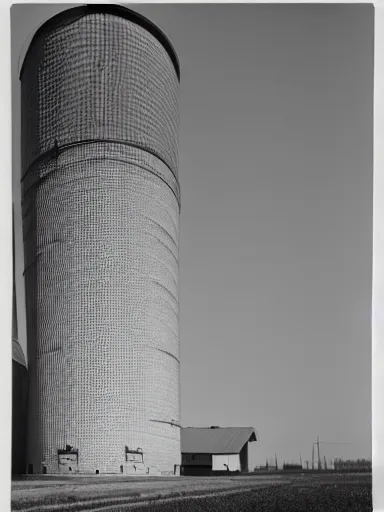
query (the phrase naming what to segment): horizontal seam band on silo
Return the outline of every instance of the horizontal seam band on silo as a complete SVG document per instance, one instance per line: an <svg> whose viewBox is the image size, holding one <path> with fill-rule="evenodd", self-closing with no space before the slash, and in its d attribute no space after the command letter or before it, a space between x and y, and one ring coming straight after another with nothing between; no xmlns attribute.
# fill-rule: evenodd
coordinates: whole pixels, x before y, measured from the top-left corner
<svg viewBox="0 0 384 512"><path fill-rule="evenodd" d="M165 350L158 348L155 349L163 353L164 353L169 356L176 360L180 365L180 360L175 356L171 353Z"/></svg>
<svg viewBox="0 0 384 512"><path fill-rule="evenodd" d="M35 158L28 166L26 170L22 175L20 182L23 183L25 179L33 168L38 164L47 159L53 158L58 156L65 151L78 146L102 143L109 144L118 144L140 150L160 160L167 168L171 173L175 180L177 186L176 191L167 183L167 181L158 174L146 168L145 170L157 177L167 185L174 195L177 201L180 210L181 208L180 187L178 178L168 164L158 155L154 152L146 148L136 144L125 141L110 139L90 139L81 141L73 142L49 149ZM35 185L42 181L45 177L44 175ZM111 160L116 160L113 158L107 158Z"/></svg>
<svg viewBox="0 0 384 512"><path fill-rule="evenodd" d="M177 202L179 210L179 212L181 208L180 199L178 195L168 183L165 179L155 172L145 168L138 166L139 167L143 169L150 174L157 177L158 178L168 187L174 196ZM51 174L52 173L49 173L44 176L31 185L28 189L24 191L24 195L27 194L30 189L37 186L47 179ZM109 162L110 161L115 161L124 162L124 160L118 159L112 157L108 157Z"/></svg>
<svg viewBox="0 0 384 512"><path fill-rule="evenodd" d="M28 173L31 167L32 167L41 160L51 157L55 156L68 149L79 146L92 144L97 143L115 144L119 144L141 150L146 153L150 154L160 160L170 171L173 175L178 185L180 184L178 178L173 170L162 157L155 152L148 148L144 146L131 142L118 139L84 139L86 140L76 141L64 144L60 146L55 146L47 150L36 157L28 166L28 167L21 177L21 183L25 177Z"/></svg>
<svg viewBox="0 0 384 512"><path fill-rule="evenodd" d="M163 47L167 53L172 63L179 82L180 82L180 63L176 52L171 42L161 29L148 19L142 15L125 7L117 5L99 4L89 4L66 10L61 12L49 19L42 25L38 29L35 33L31 41L23 61L19 75L20 81L24 70L24 66L32 47L40 37L54 29L57 25L66 21L74 22L81 18L94 14L107 14L125 19L139 26L144 29L154 37Z"/></svg>
<svg viewBox="0 0 384 512"><path fill-rule="evenodd" d="M173 426L175 426L181 428L181 425L178 424L174 422L162 420L151 419L148 421L152 422L159 423L169 424Z"/></svg>

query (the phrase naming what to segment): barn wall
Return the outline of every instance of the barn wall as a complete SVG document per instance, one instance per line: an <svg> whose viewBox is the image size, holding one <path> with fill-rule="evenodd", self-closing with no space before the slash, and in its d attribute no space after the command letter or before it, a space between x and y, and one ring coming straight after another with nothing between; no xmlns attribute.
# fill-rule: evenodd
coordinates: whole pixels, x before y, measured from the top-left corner
<svg viewBox="0 0 384 512"><path fill-rule="evenodd" d="M182 454L182 463L183 465L194 466L212 466L212 455L208 454Z"/></svg>
<svg viewBox="0 0 384 512"><path fill-rule="evenodd" d="M223 465L226 464L229 466L229 471L241 471L240 460L240 454L227 454L225 455L213 455L212 458L213 459L212 464L212 471L227 471L227 468Z"/></svg>
<svg viewBox="0 0 384 512"><path fill-rule="evenodd" d="M212 466L190 466L186 465L188 466L182 466L182 475L185 476L212 476Z"/></svg>
<svg viewBox="0 0 384 512"><path fill-rule="evenodd" d="M248 472L248 443L246 443L242 449L240 453L240 457L241 471L244 472Z"/></svg>

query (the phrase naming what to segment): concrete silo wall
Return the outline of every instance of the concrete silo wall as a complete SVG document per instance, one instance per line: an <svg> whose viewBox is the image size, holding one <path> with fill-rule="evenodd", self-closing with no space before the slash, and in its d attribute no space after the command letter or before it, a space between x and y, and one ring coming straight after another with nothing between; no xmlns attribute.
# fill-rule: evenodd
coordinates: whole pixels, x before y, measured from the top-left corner
<svg viewBox="0 0 384 512"><path fill-rule="evenodd" d="M178 299L178 239L179 217L178 148L178 75L171 54L153 33L130 18L129 11L98 13L97 9L75 8L53 21L32 41L22 69L22 150L23 164L22 195L29 374L29 412L27 462L37 472L55 473L61 471L57 452L69 446L78 451L78 463L71 471L109 473L130 472L133 466L125 459L126 448L143 451L144 465L136 465L136 471L173 473L174 465L180 464Z"/></svg>

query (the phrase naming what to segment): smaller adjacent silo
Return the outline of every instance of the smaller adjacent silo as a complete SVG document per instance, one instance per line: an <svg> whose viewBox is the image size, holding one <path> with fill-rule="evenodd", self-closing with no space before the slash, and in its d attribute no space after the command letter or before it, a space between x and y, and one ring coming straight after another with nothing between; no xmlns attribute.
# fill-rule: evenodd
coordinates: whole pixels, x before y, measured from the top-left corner
<svg viewBox="0 0 384 512"><path fill-rule="evenodd" d="M23 352L18 340L17 310L16 303L15 263L15 256L14 233L13 231L13 290L12 345L12 474L21 474L25 472L26 427L27 415L27 366Z"/></svg>

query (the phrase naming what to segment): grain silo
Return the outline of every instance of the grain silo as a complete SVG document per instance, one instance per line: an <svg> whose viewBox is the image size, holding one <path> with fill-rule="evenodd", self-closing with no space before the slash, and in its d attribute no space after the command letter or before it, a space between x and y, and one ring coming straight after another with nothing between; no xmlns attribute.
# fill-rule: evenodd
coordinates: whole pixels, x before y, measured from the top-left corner
<svg viewBox="0 0 384 512"><path fill-rule="evenodd" d="M27 319L29 386L27 470L34 473L80 472L101 473L171 474L180 463L178 290L178 239L180 198L178 177L179 65L174 49L164 34L149 21L136 13L119 6L95 4L67 10L48 20L36 33L27 51L21 71L22 143L22 199Z"/></svg>

